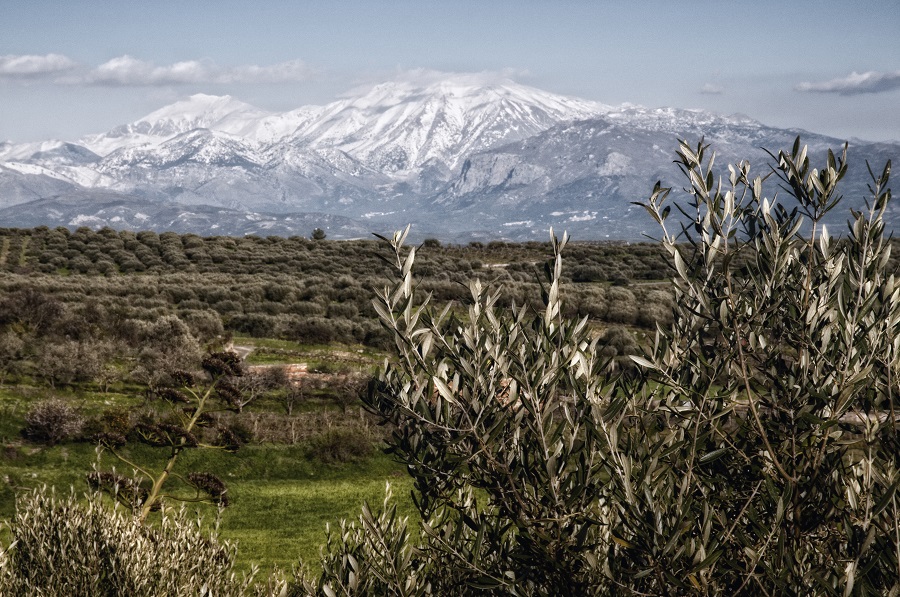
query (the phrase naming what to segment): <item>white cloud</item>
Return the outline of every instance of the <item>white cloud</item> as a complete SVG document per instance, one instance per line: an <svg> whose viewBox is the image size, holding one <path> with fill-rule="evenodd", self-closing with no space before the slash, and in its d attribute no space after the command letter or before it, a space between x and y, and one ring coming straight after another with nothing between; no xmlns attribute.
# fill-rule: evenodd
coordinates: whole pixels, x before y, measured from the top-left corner
<svg viewBox="0 0 900 597"><path fill-rule="evenodd" d="M822 82L802 82L795 87L795 91L806 92L833 93L844 95L853 95L869 93L879 93L900 88L900 70L891 72L881 72L871 71L863 73L853 72L845 77Z"/></svg>
<svg viewBox="0 0 900 597"><path fill-rule="evenodd" d="M92 68L78 63L66 56L59 54L42 55L0 55L0 80L18 79L22 80L49 79L56 83L72 85L117 86L174 86L190 84L284 83L305 81L316 75L317 71L301 60L293 60L270 65L243 65L231 67L220 66L209 60L188 60L162 66L127 55L119 56Z"/></svg>
<svg viewBox="0 0 900 597"><path fill-rule="evenodd" d="M530 74L527 70L507 68L498 71L452 72L421 68L405 70L397 70L393 76L394 81L407 82L417 85L425 86L451 79L464 84L485 85L508 82L512 80L529 78Z"/></svg>
<svg viewBox="0 0 900 597"><path fill-rule="evenodd" d="M185 61L176 63L169 66L159 67L149 62L140 60L128 55L123 55L100 65L74 81L97 85L122 86L145 85L169 85L203 81L209 78L208 69L204 64L198 61Z"/></svg>
<svg viewBox="0 0 900 597"><path fill-rule="evenodd" d="M220 82L246 82L275 83L294 82L307 80L317 72L301 60L293 60L267 66L248 65L235 67L224 71L219 75Z"/></svg>
<svg viewBox="0 0 900 597"><path fill-rule="evenodd" d="M46 55L8 55L0 56L0 78L37 78L55 75L71 70L77 66L75 62L66 56L58 54L48 54Z"/></svg>
<svg viewBox="0 0 900 597"><path fill-rule="evenodd" d="M710 83L706 83L700 88L699 93L703 94L712 95L719 95L723 94L725 90L722 86L716 84Z"/></svg>
<svg viewBox="0 0 900 597"><path fill-rule="evenodd" d="M84 84L102 86L173 86L189 84L278 83L294 82L307 80L316 73L313 69L300 60L295 60L266 66L254 65L245 65L233 67L221 67L209 60L189 60L161 66L128 55L124 55L108 61L78 76L68 78L66 82L72 84Z"/></svg>
<svg viewBox="0 0 900 597"><path fill-rule="evenodd" d="M484 86L498 84L504 84L530 78L531 74L528 70L508 68L494 71L460 72L445 71L424 68L404 69L398 69L388 72L370 72L358 80L356 86L343 93L338 97L354 97L362 93L366 93L375 85L379 85L389 81L411 89L420 88L426 88L434 84L450 82L463 86Z"/></svg>

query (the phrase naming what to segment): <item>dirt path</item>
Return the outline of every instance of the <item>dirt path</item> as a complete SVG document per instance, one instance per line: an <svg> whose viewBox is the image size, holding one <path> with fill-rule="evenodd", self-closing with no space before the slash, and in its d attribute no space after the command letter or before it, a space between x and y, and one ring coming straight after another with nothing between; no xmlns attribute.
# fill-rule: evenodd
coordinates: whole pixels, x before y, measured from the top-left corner
<svg viewBox="0 0 900 597"><path fill-rule="evenodd" d="M234 352L244 361L254 349L256 347L244 345L237 345L231 344L225 348Z"/></svg>

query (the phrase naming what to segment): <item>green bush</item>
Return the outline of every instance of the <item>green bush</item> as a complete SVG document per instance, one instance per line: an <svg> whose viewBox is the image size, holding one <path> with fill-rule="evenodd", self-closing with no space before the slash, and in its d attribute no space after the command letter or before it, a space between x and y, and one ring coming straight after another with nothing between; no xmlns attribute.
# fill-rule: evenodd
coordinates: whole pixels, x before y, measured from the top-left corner
<svg viewBox="0 0 900 597"><path fill-rule="evenodd" d="M82 437L91 442L115 438L117 444L124 442L132 427L131 411L123 407L112 407L103 410L99 415L87 419L81 430Z"/></svg>

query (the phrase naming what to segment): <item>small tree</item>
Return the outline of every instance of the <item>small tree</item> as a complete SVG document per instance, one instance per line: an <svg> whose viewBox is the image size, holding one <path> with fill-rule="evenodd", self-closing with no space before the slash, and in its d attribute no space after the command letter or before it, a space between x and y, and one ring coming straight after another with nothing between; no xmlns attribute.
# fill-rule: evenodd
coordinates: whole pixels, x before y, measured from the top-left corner
<svg viewBox="0 0 900 597"><path fill-rule="evenodd" d="M900 530L897 415L894 403L900 362L896 339L900 333L900 291L886 269L891 248L884 236L883 216L891 199L888 183L890 163L878 174L872 173L871 197L863 211L851 210L848 238L835 242L822 221L840 202L837 186L846 173L846 147L839 158L829 151L822 169L813 168L798 137L790 152L780 152L769 175L752 177L748 162L729 166L727 174L717 178L712 169L714 158L706 145L681 143L677 162L689 183L690 201L678 208L689 220L672 226L666 190L658 184L645 208L659 222L675 273L676 313L672 328L660 332L647 358L635 360L644 367L648 377L629 391L641 393L634 414L667 422L663 427L650 427L640 443L611 453L622 465L613 469L622 486L613 496L622 503L631 491L637 498L611 530L625 541L620 556L609 559L614 576L626 577L636 590L659 591L667 584L684 592L739 593L883 594L900 592ZM763 183L773 174L790 199L780 202L763 196ZM643 470L643 482L634 487L634 469ZM666 461L665 471L647 464Z"/></svg>
<svg viewBox="0 0 900 597"><path fill-rule="evenodd" d="M303 402L304 398L303 385L304 382L297 382L289 384L279 395L279 400L284 408L287 415L292 416L295 407Z"/></svg>
<svg viewBox="0 0 900 597"><path fill-rule="evenodd" d="M1 387L7 375L15 372L21 365L21 361L25 346L24 340L16 333L9 330L0 334L0 385Z"/></svg>
<svg viewBox="0 0 900 597"><path fill-rule="evenodd" d="M229 402L230 407L238 413L242 413L244 408L250 404L264 397L268 397L274 394L282 394L278 396L284 404L284 392L291 389L292 384L288 376L286 367L273 365L249 369L242 368L242 374L238 376L233 376L228 379L228 383L236 390Z"/></svg>
<svg viewBox="0 0 900 597"><path fill-rule="evenodd" d="M67 340L59 342L46 342L37 356L36 363L40 376L47 380L52 388L69 385L78 382L92 381L100 373L107 357L108 347L105 343L88 341L84 342Z"/></svg>
<svg viewBox="0 0 900 597"><path fill-rule="evenodd" d="M318 590L377 595L386 584L401 595L446 594L478 590L504 594L532 587L566 587L566 595L589 591L597 582L585 569L599 572L596 548L608 543L600 497L606 479L592 442L584 441L597 436L595 419L603 396L605 379L591 374L598 367L587 321L567 321L560 316L561 251L567 240L553 238L543 312L534 316L525 308L513 308L511 315L498 311L499 290L489 291L476 279L471 286L472 300L465 318L457 319L448 308L439 314L431 311L428 298L417 302L412 277L415 249L404 249L405 231L390 240L399 278L394 288L385 288L374 305L384 323L393 333L397 358L370 387L365 403L395 426L389 449L406 464L415 484L414 499L424 522L419 540L410 544L406 533L375 538L375 543L390 546L390 554L368 553L354 524L343 529L343 543L336 543L337 555L351 552L361 568L349 576L347 568L331 569L319 579ZM361 520L369 534L386 529L378 515ZM375 582L364 574L378 574L384 563L396 566L387 581ZM367 586L369 592L353 592Z"/></svg>
<svg viewBox="0 0 900 597"><path fill-rule="evenodd" d="M218 425L210 415L216 402L220 408L236 410L241 400L233 381L243 374L240 359L234 352L209 353L202 361L205 378L184 371L175 372L173 376L180 387L163 387L156 390L155 395L171 407L172 420L168 421L143 420L137 423L131 433L140 441L153 446L167 449L170 455L161 471L151 471L132 462L116 449L126 438L107 433L99 438L102 444L120 460L134 469L140 476L136 478L128 477L112 471L104 472L96 471L88 475L88 482L93 489L107 491L122 503L138 512L142 522L152 511L160 509L163 500L170 499L185 502L208 502L223 506L228 506L227 487L212 473L192 472L186 475L176 474L175 468L180 456L187 450L201 447L235 451L243 442L230 428ZM164 489L173 477L191 489L191 493L164 493ZM214 438L212 442L203 441L204 432Z"/></svg>
<svg viewBox="0 0 900 597"><path fill-rule="evenodd" d="M333 394L333 398L336 404L340 406L343 414L347 414L349 407L356 405L361 405L360 398L369 381L369 376L363 373L348 371L342 371L336 374L332 375L326 383Z"/></svg>
<svg viewBox="0 0 900 597"><path fill-rule="evenodd" d="M137 359L138 364L132 374L137 380L149 386L153 389L173 384L173 374L188 369L192 369L200 364L203 352L198 341L192 334L188 325L175 315L166 315L157 319L151 323L141 324L137 331L140 348Z"/></svg>

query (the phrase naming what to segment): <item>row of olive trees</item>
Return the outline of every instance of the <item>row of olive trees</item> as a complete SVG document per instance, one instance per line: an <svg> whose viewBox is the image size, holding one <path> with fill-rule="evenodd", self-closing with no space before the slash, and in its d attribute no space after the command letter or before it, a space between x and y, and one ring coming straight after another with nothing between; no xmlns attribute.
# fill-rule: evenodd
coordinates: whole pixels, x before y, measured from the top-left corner
<svg viewBox="0 0 900 597"><path fill-rule="evenodd" d="M371 288L383 285L387 277L363 276L351 280L349 276L249 276L237 278L217 274L192 276L170 273L157 276L121 276L113 278L93 278L86 276L33 276L0 280L6 299L0 302L0 332L30 343L61 338L83 342L93 337L134 339L133 321L151 322L167 314L183 320L202 343L234 333L260 337L276 337L314 344L338 341L362 343L382 347L389 340L378 322L369 300ZM656 321L667 320L671 294L666 284L624 287L601 284L572 285L566 305L567 316L587 315L598 322L651 329ZM466 299L468 281L477 276L504 284L504 300L539 306L540 300L534 280L534 265L527 271L498 268L484 272L454 272L454 279L426 279L423 283L439 302ZM513 277L527 277L528 283ZM42 321L34 321L39 313Z"/></svg>
<svg viewBox="0 0 900 597"><path fill-rule="evenodd" d="M318 242L297 237L201 237L193 234L117 231L107 228L96 231L83 227L73 231L63 228L51 229L43 226L32 229L0 228L0 241L8 248L0 254L0 270L33 274L38 271L58 275L82 274L115 277L119 274L199 273L226 273L230 275L260 274L269 275L289 271L294 274L350 274L387 273L375 256L376 242L366 241ZM569 255L577 264L566 274L576 281L612 281L616 279L661 279L666 277L664 254L658 245L642 243L585 242L571 245ZM546 252L546 243L472 242L465 246L443 245L433 238L423 242L419 266L421 274L446 279L455 271L473 272L492 264L505 264L509 271L521 271L530 276L533 272L533 263Z"/></svg>
<svg viewBox="0 0 900 597"><path fill-rule="evenodd" d="M43 298L45 304L78 313L88 302L94 304L94 323L110 319L152 320L169 313L186 321L199 336L212 337L229 332L323 344L343 339L383 347L386 338L370 305L370 288L382 285L390 274L377 258L377 244L370 242L317 243L306 239L201 237L194 235L144 233L36 228L32 230L0 229L0 238L12 253L21 253L21 259L0 261L0 269L29 273L0 278L0 290L10 299L0 303L0 322L19 317L25 292ZM586 243L572 247L572 280L591 283L572 285L566 305L567 312L614 324L635 325L650 328L667 313L670 292L640 284L625 288L627 277L659 279L665 273L660 247L614 245ZM519 244L492 242L485 246L454 247L431 243L420 252L419 271L437 301L466 300L468 282L474 277L502 282L506 300L536 304L540 302L534 284L535 264L546 249L546 243ZM61 336L77 340L91 326L68 315ZM84 264L104 268L103 277Z"/></svg>

